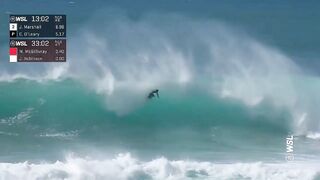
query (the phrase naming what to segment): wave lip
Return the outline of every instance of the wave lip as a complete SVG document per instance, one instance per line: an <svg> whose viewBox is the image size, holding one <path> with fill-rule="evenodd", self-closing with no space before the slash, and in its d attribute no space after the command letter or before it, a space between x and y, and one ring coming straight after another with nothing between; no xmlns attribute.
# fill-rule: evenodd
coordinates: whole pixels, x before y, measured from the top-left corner
<svg viewBox="0 0 320 180"><path fill-rule="evenodd" d="M169 87L187 89L195 87L205 93L209 93L222 98L230 98L241 101L249 108L253 108L260 104L267 102L271 104L277 109L286 109L291 115L290 129L296 134L303 134L309 131L319 131L320 127L317 121L320 116L317 107L320 97L316 91L320 82L318 77L311 76L290 57L279 50L256 40L235 27L213 20L191 19L187 17L170 15L164 16L155 14L134 20L119 12L107 11L100 15L105 17L106 24L98 22L100 28L91 28L97 24L94 18L83 25L72 39L69 52L70 57L67 63L59 64L40 64L29 66L18 66L14 68L5 64L0 67L0 82L10 82L19 79L26 79L44 83L50 80L58 81L69 79L81 82L88 88L103 96L107 109L121 115L129 114L144 104L146 94L153 89L159 89L163 92Z"/></svg>
<svg viewBox="0 0 320 180"><path fill-rule="evenodd" d="M1 179L11 180L12 179L18 180L23 179L99 179L117 179L121 180L128 179L157 179L161 180L200 179L279 179L283 180L288 179L299 179L312 180L320 177L320 168L316 164L308 163L286 163L270 164L258 162L252 163L216 164L209 162L183 161L185 160L171 161L163 157L145 162L134 158L128 153L124 154L118 154L114 159L95 160L93 159L68 156L64 162L58 161L54 163L46 163L34 164L26 162L20 163L0 163L0 175Z"/></svg>

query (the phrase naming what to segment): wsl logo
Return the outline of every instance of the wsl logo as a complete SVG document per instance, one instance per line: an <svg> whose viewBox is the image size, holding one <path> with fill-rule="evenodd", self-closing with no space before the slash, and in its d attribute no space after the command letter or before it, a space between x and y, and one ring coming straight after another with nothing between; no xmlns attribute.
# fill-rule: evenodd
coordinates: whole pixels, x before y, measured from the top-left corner
<svg viewBox="0 0 320 180"><path fill-rule="evenodd" d="M28 46L27 43L27 41L23 40L20 41L16 40L17 41L13 40L11 41L10 42L10 46L13 47L24 47Z"/></svg>
<svg viewBox="0 0 320 180"><path fill-rule="evenodd" d="M27 22L27 17L25 16L11 16L10 18L10 22Z"/></svg>
<svg viewBox="0 0 320 180"><path fill-rule="evenodd" d="M288 137L287 135L286 142L286 160L289 161L293 161L294 159L294 137L293 135L289 135Z"/></svg>

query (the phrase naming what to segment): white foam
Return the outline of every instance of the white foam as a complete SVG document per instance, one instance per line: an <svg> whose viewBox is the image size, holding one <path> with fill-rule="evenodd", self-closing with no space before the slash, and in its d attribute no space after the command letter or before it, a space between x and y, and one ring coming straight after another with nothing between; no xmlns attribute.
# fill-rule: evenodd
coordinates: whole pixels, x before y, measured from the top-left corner
<svg viewBox="0 0 320 180"><path fill-rule="evenodd" d="M77 137L79 134L80 133L76 130L72 131L62 132L55 132L51 133L53 132L42 133L38 136L42 137L57 138L71 139L69 138Z"/></svg>
<svg viewBox="0 0 320 180"><path fill-rule="evenodd" d="M306 137L311 139L320 140L320 133L314 132L309 132L306 136Z"/></svg>
<svg viewBox="0 0 320 180"><path fill-rule="evenodd" d="M0 124L2 124L11 125L24 123L28 121L28 119L30 119L32 114L34 110L34 108L28 108L24 110L17 114L7 118L4 118L0 119Z"/></svg>
<svg viewBox="0 0 320 180"><path fill-rule="evenodd" d="M130 154L120 154L112 159L101 159L97 160L88 158L69 157L63 162L59 161L52 163L45 163L35 164L26 162L20 163L0 163L0 179L11 180L59 179L76 180L84 179L89 180L93 179L98 180L102 179L123 180L127 179L134 180L146 179L165 180L203 179L219 179L223 180L232 179L246 179L265 180L269 179L276 180L296 179L311 180L319 176L320 168L317 164L299 163L290 163L268 164L259 162L255 163L242 163L218 164L207 162L186 161L182 160L176 161L171 161L163 157L148 161L141 161L132 157Z"/></svg>
<svg viewBox="0 0 320 180"><path fill-rule="evenodd" d="M19 136L19 134L18 133L14 133L2 131L0 131L0 135L13 136Z"/></svg>

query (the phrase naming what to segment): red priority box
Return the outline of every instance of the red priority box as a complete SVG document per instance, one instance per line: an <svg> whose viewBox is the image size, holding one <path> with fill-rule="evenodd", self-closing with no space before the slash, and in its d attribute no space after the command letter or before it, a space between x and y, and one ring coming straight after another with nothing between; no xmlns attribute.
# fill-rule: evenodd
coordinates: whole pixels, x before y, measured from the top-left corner
<svg viewBox="0 0 320 180"><path fill-rule="evenodd" d="M10 55L17 55L17 48L10 48Z"/></svg>

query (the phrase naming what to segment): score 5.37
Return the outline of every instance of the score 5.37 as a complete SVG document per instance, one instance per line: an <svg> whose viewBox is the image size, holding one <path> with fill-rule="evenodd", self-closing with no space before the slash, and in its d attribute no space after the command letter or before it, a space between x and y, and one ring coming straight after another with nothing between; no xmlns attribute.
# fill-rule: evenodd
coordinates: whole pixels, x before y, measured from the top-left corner
<svg viewBox="0 0 320 180"><path fill-rule="evenodd" d="M55 32L56 37L64 37L65 33L65 32L58 31L60 32Z"/></svg>

